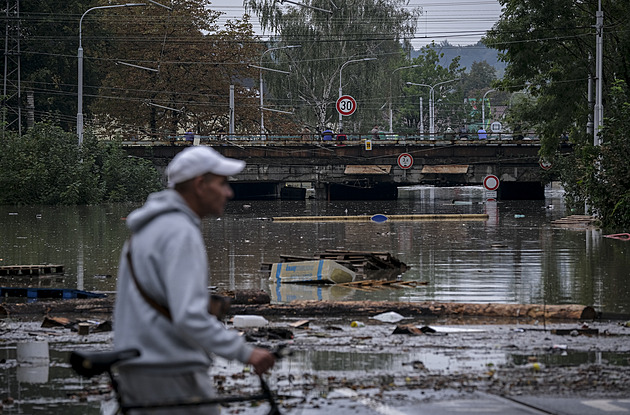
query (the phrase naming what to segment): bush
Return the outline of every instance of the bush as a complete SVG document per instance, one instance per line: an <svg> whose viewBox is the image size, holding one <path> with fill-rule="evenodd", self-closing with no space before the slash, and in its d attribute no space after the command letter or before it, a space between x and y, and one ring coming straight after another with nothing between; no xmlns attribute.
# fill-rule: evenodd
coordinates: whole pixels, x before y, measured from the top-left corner
<svg viewBox="0 0 630 415"><path fill-rule="evenodd" d="M0 139L0 204L17 204L21 205L40 204L54 205L93 204L105 202L135 202L144 200L148 194L161 188L159 173L148 160L129 157L121 147L119 142L112 141L104 142L96 140L92 135L86 135L82 148L78 148L76 135L65 132L60 128L49 124L38 124L21 137L12 132L6 132L4 139Z"/></svg>

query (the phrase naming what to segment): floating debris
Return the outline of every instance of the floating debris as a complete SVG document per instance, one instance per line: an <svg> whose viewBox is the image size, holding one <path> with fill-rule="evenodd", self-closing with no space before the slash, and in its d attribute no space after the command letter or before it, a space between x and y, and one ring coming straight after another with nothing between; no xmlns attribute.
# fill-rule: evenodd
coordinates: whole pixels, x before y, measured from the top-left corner
<svg viewBox="0 0 630 415"><path fill-rule="evenodd" d="M579 230L595 228L596 226L597 220L595 217L587 215L572 215L567 217L556 220L551 222L552 226L556 227L572 229L579 229Z"/></svg>

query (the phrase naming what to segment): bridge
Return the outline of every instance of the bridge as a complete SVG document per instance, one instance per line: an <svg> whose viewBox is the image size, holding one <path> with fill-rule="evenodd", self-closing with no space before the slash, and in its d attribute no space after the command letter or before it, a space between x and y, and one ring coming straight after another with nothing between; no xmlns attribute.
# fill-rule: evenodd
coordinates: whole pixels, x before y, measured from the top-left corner
<svg viewBox="0 0 630 415"><path fill-rule="evenodd" d="M398 136L376 140L366 136L349 136L347 142L321 141L312 136L244 136L225 135L213 137L196 137L194 144L211 146L224 155L246 161L246 169L231 181L237 199L304 199L307 187L315 189L315 198L334 200L389 200L397 198L397 187L421 184L440 186L480 185L488 175L496 175L500 181L496 198L506 200L529 199L544 199L543 173L538 152L540 148L540 140L529 138L514 140L511 136L492 136L485 140L438 136L433 139L415 136ZM124 141L123 146L130 155L150 159L159 170L163 171L172 157L192 142L174 139L167 141ZM568 144L563 144L560 152L572 151Z"/></svg>

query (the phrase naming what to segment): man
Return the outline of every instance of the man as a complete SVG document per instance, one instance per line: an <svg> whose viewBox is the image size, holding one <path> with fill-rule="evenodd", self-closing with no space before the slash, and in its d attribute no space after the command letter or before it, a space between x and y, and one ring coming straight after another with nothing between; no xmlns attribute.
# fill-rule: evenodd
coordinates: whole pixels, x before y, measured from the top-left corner
<svg viewBox="0 0 630 415"><path fill-rule="evenodd" d="M126 222L133 235L123 248L119 269L114 321L115 350L135 348L140 350L141 356L120 366L120 393L125 403L160 402L213 396L212 382L208 372L213 354L252 365L256 373L262 374L271 368L276 360L267 350L250 347L236 331L228 330L215 317L208 313L208 267L205 246L201 231L201 219L209 215L220 216L233 193L226 178L241 172L245 165L242 161L224 157L210 147L188 147L175 156L167 168L168 189L150 195L144 206L129 214ZM164 410L169 414L218 414L218 407L200 406Z"/></svg>
<svg viewBox="0 0 630 415"><path fill-rule="evenodd" d="M370 132L371 136L372 134L372 139L377 140L379 139L379 126L377 125L376 124Z"/></svg>
<svg viewBox="0 0 630 415"><path fill-rule="evenodd" d="M478 131L477 130L478 135L478 139L483 140L487 139L487 133L483 127L484 126L480 127Z"/></svg>

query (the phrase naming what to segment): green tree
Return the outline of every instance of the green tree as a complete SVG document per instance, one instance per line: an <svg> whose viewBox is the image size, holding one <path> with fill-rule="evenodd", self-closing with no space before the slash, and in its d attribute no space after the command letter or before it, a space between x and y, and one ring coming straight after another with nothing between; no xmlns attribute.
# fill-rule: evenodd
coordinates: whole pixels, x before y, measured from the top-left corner
<svg viewBox="0 0 630 415"><path fill-rule="evenodd" d="M53 120L67 130L75 128L77 108L77 57L79 16L88 9L96 5L97 0L48 0L43 2L33 1L20 1L20 8L20 52L22 99L22 124L26 127L26 91L33 92L35 108L35 121ZM85 85L97 85L101 74L94 70L85 72ZM85 105L89 104L92 98L89 94L85 96ZM102 32L102 28L92 27L93 33ZM17 81L16 72L8 78ZM1 12L4 16L6 4L3 3Z"/></svg>
<svg viewBox="0 0 630 415"><path fill-rule="evenodd" d="M501 59L508 64L500 87L508 91L519 91L525 88L535 99L533 107L528 107L523 117L530 120L536 119L543 146L543 154L551 158L562 136L571 130L570 137L574 140L590 140L584 133L592 110L588 101L588 78L595 75L595 15L598 5L598 0L577 1L573 0L501 0L503 11L501 18L483 40L485 45L501 50ZM609 91L613 75L621 79L627 79L630 74L630 34L627 30L627 18L630 14L630 3L622 0L602 0L604 15L604 91ZM604 107L608 108L608 97L604 95Z"/></svg>
<svg viewBox="0 0 630 415"><path fill-rule="evenodd" d="M587 125L592 118L593 110L588 94L589 78L595 78L595 25L599 1L552 0L502 0L503 12L501 19L483 40L486 45L502 50L502 59L508 64L501 87L509 91L525 90L533 98L512 115L515 119L520 117L534 125L542 141L541 155L548 160L557 160L554 170L562 178L569 204L580 211L587 201L592 210L600 215L604 224L612 225L619 222L617 218L627 216L623 213L627 194L621 187L606 196L610 190L609 182L615 182L613 174L625 177L613 161L617 145L623 155L624 141L619 135L621 119L617 114L619 101L618 87L611 88L615 80L627 81L630 76L630 34L627 30L627 18L630 14L630 2L618 0L601 0L604 17L603 40L603 102L605 110L604 132L600 138L611 141L600 148L592 146L593 134L587 131ZM559 141L568 134L571 142L575 145L573 156L555 159Z"/></svg>
<svg viewBox="0 0 630 415"><path fill-rule="evenodd" d="M44 123L39 123L20 138L15 132L8 133L0 143L0 204L20 204L24 205L39 204L55 205L60 204L91 204L105 202L140 201L145 199L148 194L161 188L160 175L148 160L127 157L117 141L99 141L91 134L86 135L83 145L79 150L76 135L64 131L59 127Z"/></svg>
<svg viewBox="0 0 630 415"><path fill-rule="evenodd" d="M567 193L569 206L576 209L582 209L585 202L601 219L603 227L613 230L626 231L630 226L630 157L630 138L627 133L630 129L630 97L626 83L618 80L611 89L609 115L605 120L602 134L603 142L601 146L595 146L587 141L576 144L574 152L566 157L558 157L557 160L562 172L561 179Z"/></svg>
<svg viewBox="0 0 630 415"><path fill-rule="evenodd" d="M430 88L425 86L407 85L406 82L410 82L432 86L442 82L456 80L455 82L448 82L434 88L435 101L434 105L435 111L435 122L436 132L445 130L449 125L454 127L460 124L463 116L462 107L463 98L460 81L464 69L459 67L459 58L454 58L446 68L438 64L444 55L438 52L437 47L433 44L423 47L419 56L410 62L418 67L407 69L401 74L402 84L402 95L393 107L401 109L396 117L395 130L405 133L417 133L420 119L419 108L419 98L423 97L423 121L425 134L429 132L429 106Z"/></svg>
<svg viewBox="0 0 630 415"><path fill-rule="evenodd" d="M265 74L265 80L270 90L269 105L279 109L295 108L295 116L299 124L311 130L322 129L335 123L338 117L335 107L340 81L340 70L343 93L354 96L358 103L357 112L343 121L347 132L364 130L387 119L385 110L381 109L388 101L389 81L391 73L403 60L403 49L409 47L408 41L414 34L420 9L408 7L408 0L342 0L331 2L327 0L308 0L303 3L308 7L292 6L279 6L278 2L269 0L245 0L246 7L258 16L264 29L278 34L269 47L300 44L302 48L290 50L290 54L275 55L289 58L288 70L292 75ZM353 63L343 67L347 62L364 58L378 58L374 61ZM314 8L332 10L331 14ZM272 62L264 62L264 66L271 66ZM269 124L270 129L276 128L276 124Z"/></svg>
<svg viewBox="0 0 630 415"><path fill-rule="evenodd" d="M244 85L245 79L254 77L257 72L248 66L256 61L260 48L247 17L236 21L229 21L223 26L219 25L220 12L213 11L210 0L178 0L173 2L171 13L160 7L134 8L134 25L128 25L128 19L121 20L103 17L100 22L116 39L103 47L89 49L90 54L99 58L106 67L107 74L103 81L98 100L92 109L96 117L94 121L111 135L122 133L158 136L181 134L184 129L193 129L196 133L204 135L229 129L229 99L230 83L235 85L236 126L245 134L255 125L257 109L254 91ZM127 64L150 68L141 69Z"/></svg>

